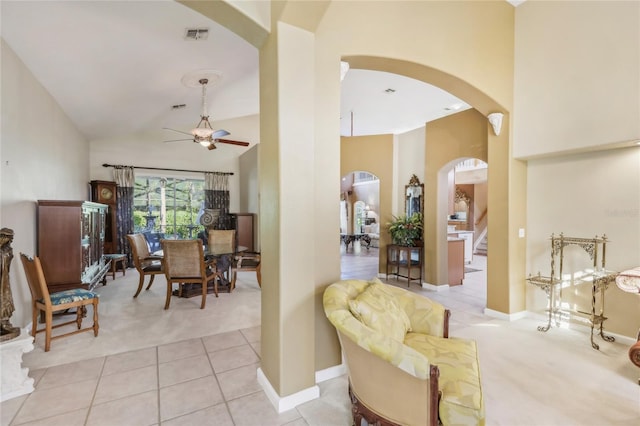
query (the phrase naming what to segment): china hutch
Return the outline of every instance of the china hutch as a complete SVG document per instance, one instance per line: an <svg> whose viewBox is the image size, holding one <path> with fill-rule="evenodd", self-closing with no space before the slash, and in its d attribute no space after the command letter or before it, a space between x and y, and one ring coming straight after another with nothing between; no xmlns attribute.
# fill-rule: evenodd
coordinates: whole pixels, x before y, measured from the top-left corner
<svg viewBox="0 0 640 426"><path fill-rule="evenodd" d="M107 205L85 201L39 200L37 204L37 238L38 256L41 261L46 281L50 292L60 291L75 288L93 289L99 282L106 283L106 277L109 267L109 262L105 260L104 253L105 223Z"/></svg>

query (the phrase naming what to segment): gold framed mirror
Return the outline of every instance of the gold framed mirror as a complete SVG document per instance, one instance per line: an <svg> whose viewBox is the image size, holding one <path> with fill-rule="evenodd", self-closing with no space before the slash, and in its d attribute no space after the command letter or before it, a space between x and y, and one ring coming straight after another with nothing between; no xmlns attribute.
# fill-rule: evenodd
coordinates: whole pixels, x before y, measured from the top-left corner
<svg viewBox="0 0 640 426"><path fill-rule="evenodd" d="M470 212L471 200L469 196L463 191L457 187L456 187L454 203L454 214L452 215L454 220L463 221L468 225L470 217Z"/></svg>
<svg viewBox="0 0 640 426"><path fill-rule="evenodd" d="M407 217L411 217L414 213L418 213L423 214L424 208L424 186L419 180L417 176L413 174L410 180L408 185L405 185L405 213Z"/></svg>

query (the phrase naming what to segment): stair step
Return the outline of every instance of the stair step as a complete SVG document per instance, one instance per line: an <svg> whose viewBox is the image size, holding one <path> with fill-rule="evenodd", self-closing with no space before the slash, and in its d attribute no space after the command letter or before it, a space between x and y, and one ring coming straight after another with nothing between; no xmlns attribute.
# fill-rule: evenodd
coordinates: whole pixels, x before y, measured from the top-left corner
<svg viewBox="0 0 640 426"><path fill-rule="evenodd" d="M477 245L475 249L474 254L481 255L487 255L487 239L486 234L485 236Z"/></svg>

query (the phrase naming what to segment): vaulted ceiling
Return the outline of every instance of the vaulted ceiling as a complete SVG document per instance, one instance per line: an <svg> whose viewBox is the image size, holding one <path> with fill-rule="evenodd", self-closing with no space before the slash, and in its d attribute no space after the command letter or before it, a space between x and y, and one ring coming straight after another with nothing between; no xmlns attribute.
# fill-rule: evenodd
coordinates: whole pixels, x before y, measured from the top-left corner
<svg viewBox="0 0 640 426"><path fill-rule="evenodd" d="M215 70L221 72L222 78L207 90L207 108L215 129L215 121L259 113L258 51L253 46L215 22L175 1L0 1L1 29L2 37L56 100L85 136L92 140L152 130L160 130L165 127L186 130L196 126L201 110L201 89L184 86L180 81L184 75L200 70ZM342 82L341 135L400 133L422 126L425 122L469 107L458 99L437 88L412 79L388 73L351 69ZM195 40L184 37L188 29L208 29L208 37ZM173 105L185 105L175 110Z"/></svg>

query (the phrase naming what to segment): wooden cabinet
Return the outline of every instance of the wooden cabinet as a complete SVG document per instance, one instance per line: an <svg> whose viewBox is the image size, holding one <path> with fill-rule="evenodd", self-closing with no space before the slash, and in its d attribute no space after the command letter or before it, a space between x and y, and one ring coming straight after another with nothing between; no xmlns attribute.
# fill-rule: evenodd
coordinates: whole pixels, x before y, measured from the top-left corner
<svg viewBox="0 0 640 426"><path fill-rule="evenodd" d="M449 233L449 236L456 237L464 239L464 260L465 264L470 264L473 259L473 239L474 235L473 231L458 231L460 232Z"/></svg>
<svg viewBox="0 0 640 426"><path fill-rule="evenodd" d="M235 213L236 219L237 246L246 246L248 251L254 251L254 213Z"/></svg>
<svg viewBox="0 0 640 426"><path fill-rule="evenodd" d="M91 201L107 205L105 220L104 254L112 254L117 252L117 237L116 214L116 191L117 187L115 182L94 180L90 182L91 190Z"/></svg>
<svg viewBox="0 0 640 426"><path fill-rule="evenodd" d="M463 283L464 275L464 246L465 240L461 238L448 238L448 270L449 286L461 285Z"/></svg>
<svg viewBox="0 0 640 426"><path fill-rule="evenodd" d="M422 271L423 247L419 246L404 246L392 244L387 246L386 278L388 279L390 268L392 275L395 275L397 280L399 277L407 278L407 284L409 285L411 281L416 280L422 285Z"/></svg>
<svg viewBox="0 0 640 426"><path fill-rule="evenodd" d="M39 200L37 204L37 235L38 255L41 261L44 273L50 292L59 291L74 288L92 289L100 282L105 283L109 265L103 256L104 252L105 222L107 205L83 201Z"/></svg>

